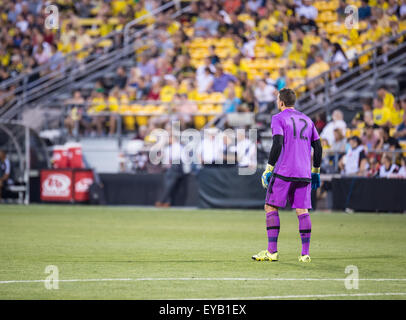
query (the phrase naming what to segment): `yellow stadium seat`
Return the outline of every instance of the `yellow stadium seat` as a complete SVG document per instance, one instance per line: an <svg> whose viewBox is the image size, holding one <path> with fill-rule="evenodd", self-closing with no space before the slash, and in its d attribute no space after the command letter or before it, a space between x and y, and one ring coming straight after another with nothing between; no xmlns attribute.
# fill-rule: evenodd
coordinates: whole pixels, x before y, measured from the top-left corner
<svg viewBox="0 0 406 320"><path fill-rule="evenodd" d="M100 30L97 28L98 29L94 28L90 28L92 29L88 29L86 30L86 34L87 34L92 37L98 37L100 34Z"/></svg>
<svg viewBox="0 0 406 320"><path fill-rule="evenodd" d="M106 40L101 41L98 43L98 47L110 47L113 43L110 39L106 39Z"/></svg>
<svg viewBox="0 0 406 320"><path fill-rule="evenodd" d="M91 26L95 25L99 26L103 23L102 19L94 18L79 18L78 20L78 24L81 26Z"/></svg>
<svg viewBox="0 0 406 320"><path fill-rule="evenodd" d="M200 129L203 128L206 123L206 117L204 116L195 116L194 119L194 124L196 129Z"/></svg>

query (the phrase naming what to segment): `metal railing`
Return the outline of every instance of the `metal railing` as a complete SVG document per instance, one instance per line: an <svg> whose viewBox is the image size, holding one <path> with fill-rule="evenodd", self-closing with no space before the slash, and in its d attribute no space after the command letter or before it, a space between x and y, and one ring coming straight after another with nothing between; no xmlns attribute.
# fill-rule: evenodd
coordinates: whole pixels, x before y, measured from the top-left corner
<svg viewBox="0 0 406 320"><path fill-rule="evenodd" d="M347 62L352 63L356 65L359 61L360 57L367 56L373 56L366 63L350 68L336 79L330 79L330 74L340 70L341 65L336 65L332 67L327 71L311 79L306 80L305 83L297 87L296 90L299 91L304 88L307 89L311 84L315 84L315 87L301 95L298 100L298 109L306 113L310 114L323 108L329 113L331 110L331 101L339 97L342 99L341 93L345 90L358 88L363 84L365 80L371 80L376 81L380 73L386 70L390 67L396 64L406 64L406 43L403 42L397 45L388 52L380 55L377 53L383 46L396 41L406 36L406 31L403 32L384 40L370 48L356 55ZM314 97L320 94L324 95L322 102L318 101ZM334 93L330 90L332 86L336 86Z"/></svg>

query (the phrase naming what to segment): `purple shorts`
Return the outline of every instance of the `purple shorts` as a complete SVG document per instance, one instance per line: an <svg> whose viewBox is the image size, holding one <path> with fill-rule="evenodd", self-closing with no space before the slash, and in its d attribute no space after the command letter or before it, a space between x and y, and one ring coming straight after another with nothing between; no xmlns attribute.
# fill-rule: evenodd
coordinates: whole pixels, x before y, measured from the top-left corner
<svg viewBox="0 0 406 320"><path fill-rule="evenodd" d="M311 183L307 182L299 181L286 181L274 176L273 175L270 182L267 190L266 199L266 204L276 207L285 207L288 200L292 208L305 209L312 209L311 200Z"/></svg>

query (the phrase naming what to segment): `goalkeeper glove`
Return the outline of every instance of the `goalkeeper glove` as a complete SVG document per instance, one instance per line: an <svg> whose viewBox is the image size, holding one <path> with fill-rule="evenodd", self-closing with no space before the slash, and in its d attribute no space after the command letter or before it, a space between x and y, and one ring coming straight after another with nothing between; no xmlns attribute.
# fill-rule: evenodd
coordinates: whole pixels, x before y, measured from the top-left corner
<svg viewBox="0 0 406 320"><path fill-rule="evenodd" d="M314 168L313 166L311 176L311 186L312 190L317 190L320 186L321 185L320 180L320 168Z"/></svg>
<svg viewBox="0 0 406 320"><path fill-rule="evenodd" d="M265 189L267 189L272 175L273 173L274 167L269 164L267 164L267 166L265 170L262 175L262 184Z"/></svg>

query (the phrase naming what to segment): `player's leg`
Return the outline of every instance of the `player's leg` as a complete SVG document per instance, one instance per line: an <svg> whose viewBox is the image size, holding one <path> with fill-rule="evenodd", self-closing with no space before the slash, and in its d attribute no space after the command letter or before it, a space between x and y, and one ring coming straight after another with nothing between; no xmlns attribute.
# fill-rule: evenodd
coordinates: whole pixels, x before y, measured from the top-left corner
<svg viewBox="0 0 406 320"><path fill-rule="evenodd" d="M266 203L264 207L266 214L266 225L268 240L268 250L270 254L277 252L277 243L279 234L280 226L280 221L278 212L278 208L267 204Z"/></svg>
<svg viewBox="0 0 406 320"><path fill-rule="evenodd" d="M311 260L309 254L310 243L311 235L311 229L312 225L308 209L311 209L311 183L296 182L291 191L291 198L292 208L295 208L299 223L299 233L301 238L302 246L301 256L299 258L299 262L310 262Z"/></svg>
<svg viewBox="0 0 406 320"><path fill-rule="evenodd" d="M284 207L286 204L287 197L290 183L274 177L272 177L268 187L266 198L266 203L264 208L266 213L266 223L268 242L268 248L253 256L252 259L259 261L277 261L279 257L277 249L277 244L279 233L280 227L280 223L278 209L280 207Z"/></svg>
<svg viewBox="0 0 406 320"><path fill-rule="evenodd" d="M304 262L310 262L309 250L310 246L311 232L311 226L312 228L311 219L309 213L307 209L296 209L297 217L298 215L299 225L299 231L301 239L302 245L301 257L299 257L299 261Z"/></svg>

